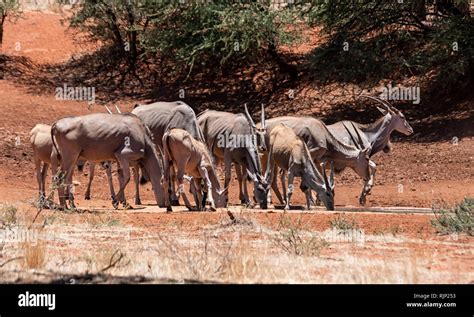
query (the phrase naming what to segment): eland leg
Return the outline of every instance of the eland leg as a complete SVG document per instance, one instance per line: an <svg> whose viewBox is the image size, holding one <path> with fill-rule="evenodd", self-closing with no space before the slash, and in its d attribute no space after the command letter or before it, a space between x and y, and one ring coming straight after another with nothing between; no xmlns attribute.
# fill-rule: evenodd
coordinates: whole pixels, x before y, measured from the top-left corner
<svg viewBox="0 0 474 317"><path fill-rule="evenodd" d="M40 203L42 203L41 202L45 196L45 185L44 187L45 182L43 181L44 165L44 163L42 168L41 160L39 158L35 157L35 164L36 174L38 186L38 191Z"/></svg>
<svg viewBox="0 0 474 317"><path fill-rule="evenodd" d="M231 173L232 161L230 155L230 153L226 150L224 153L224 175L225 173L224 180L224 188L229 188L229 184L231 179ZM229 192L227 189L225 200L228 202Z"/></svg>
<svg viewBox="0 0 474 317"><path fill-rule="evenodd" d="M133 166L132 168L134 180L135 188L135 204L137 205L141 205L140 193L139 189L140 181L139 167L137 166Z"/></svg>
<svg viewBox="0 0 474 317"><path fill-rule="evenodd" d="M53 192L56 188L58 192L58 197L60 205L59 208L61 209L65 209L66 207L66 202L64 193L64 189L62 186L61 181L61 177L63 173L59 165L59 163L57 157L57 153L55 149L54 148L51 154L51 161L52 179L52 183L51 185Z"/></svg>
<svg viewBox="0 0 474 317"><path fill-rule="evenodd" d="M366 196L369 195L372 188L375 180L376 166L371 160L369 163L369 178L364 184L359 200L360 205L365 205L366 203Z"/></svg>
<svg viewBox="0 0 474 317"><path fill-rule="evenodd" d="M74 168L78 158L79 158L79 153L67 155L65 152L62 156L62 170L65 172L64 183L66 187L66 199L69 200L69 208L72 210L77 210L74 202L74 193L73 185L72 181L74 172Z"/></svg>
<svg viewBox="0 0 474 317"><path fill-rule="evenodd" d="M284 204L284 200L282 196L278 187L277 181L277 177L274 176L278 173L278 169L276 166L273 168L271 186L274 192L275 192L275 196L276 196L280 203L280 204Z"/></svg>
<svg viewBox="0 0 474 317"><path fill-rule="evenodd" d="M163 169L164 167L163 181L162 185L164 193L165 199L165 205L167 209L167 212L171 212L172 210L170 198L170 189L171 191L170 184L170 171L171 165L168 159L163 159Z"/></svg>
<svg viewBox="0 0 474 317"><path fill-rule="evenodd" d="M174 206L179 206L179 199L177 195L176 194L176 173L174 169L172 168L170 172L170 177L171 175L170 181L171 199L171 204Z"/></svg>
<svg viewBox="0 0 474 317"><path fill-rule="evenodd" d="M114 203L113 202L114 208L118 208L118 203L121 202L124 208L127 209L131 207L127 202L125 196L124 192L127 185L130 180L130 170L129 161L126 154L122 154L122 151L115 153L116 161L117 159L120 187L119 191L117 195L118 201Z"/></svg>
<svg viewBox="0 0 474 317"><path fill-rule="evenodd" d="M106 171L107 179L111 195L111 197L112 201L116 201L116 197L113 183L112 170L112 163L110 160L109 162L105 162L104 165Z"/></svg>
<svg viewBox="0 0 474 317"><path fill-rule="evenodd" d="M212 194L212 183L211 183L207 169L203 166L202 165L198 167L199 171L200 174L205 183L206 188L208 195L207 194L208 198L211 207L210 207L212 211L216 211L217 210L215 204ZM205 209L205 204L203 205L204 209Z"/></svg>
<svg viewBox="0 0 474 317"><path fill-rule="evenodd" d="M285 179L286 173L286 171L282 169L280 169L280 180L282 185L283 197L285 197L286 200L285 200L284 204L287 205L289 204L287 198L287 191ZM290 173L288 171L288 179Z"/></svg>
<svg viewBox="0 0 474 317"><path fill-rule="evenodd" d="M95 170L95 163L93 162L89 162L90 165L89 170L89 175L87 187L85 194L85 200L90 200L91 198L90 191L91 193L91 185L94 178Z"/></svg>
<svg viewBox="0 0 474 317"><path fill-rule="evenodd" d="M48 173L49 165L48 163L43 163L43 165L41 173L41 184L42 184L41 188L41 192L45 195L45 191L46 185L45 186L47 174Z"/></svg>
<svg viewBox="0 0 474 317"><path fill-rule="evenodd" d="M189 177L189 179L186 178L187 176L184 177L189 181L189 191L193 196L195 202L196 208L199 211L204 210L205 206L205 200L203 203L203 197L201 187L201 180L202 179L198 178Z"/></svg>
<svg viewBox="0 0 474 317"><path fill-rule="evenodd" d="M290 202L292 194L294 189L294 184L293 186L294 180L294 173L293 173L290 171L288 171L288 189L286 195L286 204L284 209L287 210L291 209L290 208Z"/></svg>
<svg viewBox="0 0 474 317"><path fill-rule="evenodd" d="M184 188L184 168L182 169L178 168L177 172L178 190L178 197L182 195L185 205L188 209L189 211L193 211L194 209L190 203L189 200L186 195Z"/></svg>
<svg viewBox="0 0 474 317"><path fill-rule="evenodd" d="M43 163L42 172L41 171L42 181L42 202L43 208L51 208L53 202L48 199L45 194L46 186L46 179L49 167L49 164L47 163Z"/></svg>
<svg viewBox="0 0 474 317"><path fill-rule="evenodd" d="M239 164L234 164L239 185L239 197L241 204L245 204L247 206L251 206L251 203L248 194L246 185L244 189L244 183L243 174L244 174L243 170L244 166ZM247 174L245 170L245 175Z"/></svg>
<svg viewBox="0 0 474 317"><path fill-rule="evenodd" d="M306 203L306 209L309 210L311 209L312 201L311 191L310 188L306 187L303 183L303 179L302 178L300 186L300 190L305 193Z"/></svg>

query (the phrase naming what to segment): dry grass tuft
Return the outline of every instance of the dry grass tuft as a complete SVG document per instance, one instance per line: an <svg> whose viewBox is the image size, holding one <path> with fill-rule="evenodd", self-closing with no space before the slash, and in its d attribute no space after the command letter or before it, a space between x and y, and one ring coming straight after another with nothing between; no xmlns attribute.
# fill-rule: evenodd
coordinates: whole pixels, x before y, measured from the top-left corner
<svg viewBox="0 0 474 317"><path fill-rule="evenodd" d="M0 225L8 227L10 227L16 224L18 219L17 216L17 207L13 205L3 205L0 210Z"/></svg>
<svg viewBox="0 0 474 317"><path fill-rule="evenodd" d="M113 214L106 213L105 215L97 214L89 215L85 217L85 219L86 223L95 228L104 227L102 226L113 227L120 226L121 224L120 220L114 217Z"/></svg>
<svg viewBox="0 0 474 317"><path fill-rule="evenodd" d="M359 228L358 224L356 223L354 219L350 220L347 220L344 215L339 214L337 217L329 222L330 225L333 229L337 229L343 231L347 231L358 230Z"/></svg>
<svg viewBox="0 0 474 317"><path fill-rule="evenodd" d="M25 268L32 269L39 269L43 267L45 263L45 258L46 258L45 254L46 248L44 241L38 241L34 243L30 242L26 242L22 243L22 247L24 251L24 262L23 264Z"/></svg>
<svg viewBox="0 0 474 317"><path fill-rule="evenodd" d="M300 217L293 222L290 217L282 214L277 230L277 234L273 234L271 238L275 246L290 254L309 256L319 256L322 249L329 246L329 243L318 235L307 230L302 222L302 218Z"/></svg>

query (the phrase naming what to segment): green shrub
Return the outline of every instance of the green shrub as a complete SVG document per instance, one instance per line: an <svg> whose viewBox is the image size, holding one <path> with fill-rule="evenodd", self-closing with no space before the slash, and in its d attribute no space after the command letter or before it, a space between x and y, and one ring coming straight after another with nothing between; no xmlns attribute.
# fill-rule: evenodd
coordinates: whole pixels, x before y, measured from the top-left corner
<svg viewBox="0 0 474 317"><path fill-rule="evenodd" d="M388 76L393 79L428 73L434 70L434 76L427 76L426 80L431 92L452 93L465 90L467 86L474 83L474 18L469 15L469 4L468 0L448 1L422 0L395 1L397 0L381 1L365 0L355 1L320 0L316 1L298 1L302 14L310 24L322 25L329 38L327 42L313 51L309 56L310 66L323 80L348 81L362 82L368 80L375 82ZM344 43L349 50L343 50Z"/></svg>
<svg viewBox="0 0 474 317"><path fill-rule="evenodd" d="M1 48L3 40L3 30L4 22L7 20L14 21L20 17L22 13L20 9L20 1L18 0L0 0L0 48Z"/></svg>
<svg viewBox="0 0 474 317"><path fill-rule="evenodd" d="M106 45L115 47L119 57L128 64L133 64L154 55L173 61L176 68L190 72L195 65L222 65L247 61L258 61L262 56L275 53L278 45L291 42L296 36L296 32L288 30L287 25L293 21L293 11L288 9L282 10L272 10L270 0L258 1L164 1L131 0L85 0L77 4L77 10L71 20L71 26L87 33L92 40L100 41Z"/></svg>
<svg viewBox="0 0 474 317"><path fill-rule="evenodd" d="M436 228L439 233L444 234L461 233L465 233L471 236L474 235L474 197L466 197L465 199L449 211L445 210L434 211L436 218L431 221L432 225Z"/></svg>

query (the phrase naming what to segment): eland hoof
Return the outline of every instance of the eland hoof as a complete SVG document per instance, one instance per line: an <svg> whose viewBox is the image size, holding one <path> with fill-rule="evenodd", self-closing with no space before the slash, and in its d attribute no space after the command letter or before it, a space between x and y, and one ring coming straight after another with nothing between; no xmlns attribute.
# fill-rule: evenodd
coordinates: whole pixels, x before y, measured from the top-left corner
<svg viewBox="0 0 474 317"><path fill-rule="evenodd" d="M253 203L249 201L250 202L245 202L243 203L246 208L253 208L254 206L254 204Z"/></svg>

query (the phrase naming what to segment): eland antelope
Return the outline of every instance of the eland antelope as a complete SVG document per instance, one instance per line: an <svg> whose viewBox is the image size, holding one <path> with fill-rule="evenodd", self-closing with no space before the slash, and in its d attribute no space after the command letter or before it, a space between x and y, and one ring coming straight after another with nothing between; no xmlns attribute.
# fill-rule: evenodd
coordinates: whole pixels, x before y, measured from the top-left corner
<svg viewBox="0 0 474 317"><path fill-rule="evenodd" d="M390 136L393 131L397 131L405 135L412 135L413 129L407 121L404 115L387 101L374 97L362 95L362 96L379 102L383 107L376 107L384 116L370 124L361 124L353 121L345 120L327 126L328 130L340 141L356 147L360 149L369 148L368 156L371 157L382 150L387 154L391 149ZM360 205L365 205L366 201L366 197L369 193L374 184L376 168L373 166L370 171L369 179L365 181L359 200ZM348 166L343 162L340 161L335 164L336 173L342 172Z"/></svg>
<svg viewBox="0 0 474 317"><path fill-rule="evenodd" d="M174 128L179 128L189 132L191 136L197 140L204 141L203 135L197 123L195 112L189 105L181 101L176 101L172 102L156 102L149 104L136 104L132 112L134 114L139 117L152 132L154 141L160 152L164 151L162 142L164 134L167 130ZM174 181L175 175L171 173L171 191L172 189L171 200L173 205L177 205L178 201L175 194Z"/></svg>
<svg viewBox="0 0 474 317"><path fill-rule="evenodd" d="M66 117L55 122L50 130L54 149L52 156L57 155L61 160L61 169L64 174L64 180L66 187L66 196L61 185L59 189L60 206L66 208L66 198L70 201L70 208L75 208L73 195L70 191L74 165L80 157L90 162L101 162L114 160L118 163L119 171L120 189L118 193L118 199L124 206L128 206L125 199L124 190L130 179L129 165L134 164L143 164L144 168L152 183L155 198L159 206L164 206L164 195L161 188L162 172L161 161L156 152L151 133L140 118L132 114L111 114L98 113L75 117ZM52 162L52 170L54 176L58 166ZM113 205L116 209L119 202L112 200Z"/></svg>
<svg viewBox="0 0 474 317"><path fill-rule="evenodd" d="M262 209L267 209L267 194L269 190L269 185L263 175L258 150L258 139L260 138L260 147L265 148L265 139L263 136L259 137L259 131L264 131L265 125L258 129L250 115L245 104L245 114L235 114L221 111L207 110L198 115L198 123L202 131L208 147L215 158L219 161L224 161L225 171L225 176L224 187L228 188L231 177L231 166L234 164L239 184L239 197L242 203L251 206L252 204L249 198L246 183L248 177L254 184L254 197ZM262 122L265 122L264 115L262 106Z"/></svg>
<svg viewBox="0 0 474 317"><path fill-rule="evenodd" d="M293 129L283 124L279 124L272 129L270 134L267 169L266 176L271 184L279 200L283 200L278 190L275 176L278 168L288 172L288 191L285 187L284 173L281 173L282 176L283 194L285 198L285 210L290 209L290 202L293 191L293 187L294 177L301 177L301 189L306 195L307 208L310 209L311 203L311 190L316 191L319 197L328 210L334 210L334 198L333 194L334 184L332 161L331 162L331 176L330 180L327 179L325 168L322 168L322 175L315 166L305 142L294 133Z"/></svg>
<svg viewBox="0 0 474 317"><path fill-rule="evenodd" d="M266 140L269 140L271 131L279 124L283 123L287 126L293 129L297 136L303 139L309 150L312 158L317 166L326 161L333 161L334 165L341 164L351 168L361 177L365 180L369 179L371 173L371 169L375 168L375 164L369 159L368 154L370 151L370 147L359 149L353 146L344 143L338 140L328 129L322 121L312 117L300 117L284 116L266 120L267 131ZM264 153L263 160L264 165L268 158L268 153Z"/></svg>
<svg viewBox="0 0 474 317"><path fill-rule="evenodd" d="M205 199L206 195L202 195L201 182L204 181L205 192L210 193L207 196L211 206L211 210L218 208L225 207L226 203L224 195L225 190L221 191L219 181L215 171L209 151L204 143L193 138L190 133L182 129L173 128L164 133L162 142L163 144L164 177L163 188L165 195L165 203L168 212L172 210L168 192L170 169L175 167L176 171L178 186L178 193L183 195L183 198L188 209L192 211L192 207L184 192L184 184L185 176L191 176L191 186L198 210L204 210L205 206Z"/></svg>
<svg viewBox="0 0 474 317"><path fill-rule="evenodd" d="M45 185L48 169L51 164L51 159L56 160L56 155L52 159L51 155L53 151L53 144L51 136L51 126L46 124L36 124L30 132L30 142L33 150L36 173L38 185L40 203L46 199L46 190ZM85 162L85 160L77 160L77 167L81 172ZM48 208L48 203L43 206ZM91 171L93 168L91 164Z"/></svg>

